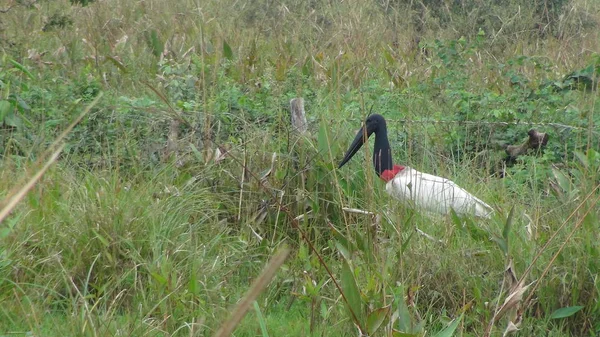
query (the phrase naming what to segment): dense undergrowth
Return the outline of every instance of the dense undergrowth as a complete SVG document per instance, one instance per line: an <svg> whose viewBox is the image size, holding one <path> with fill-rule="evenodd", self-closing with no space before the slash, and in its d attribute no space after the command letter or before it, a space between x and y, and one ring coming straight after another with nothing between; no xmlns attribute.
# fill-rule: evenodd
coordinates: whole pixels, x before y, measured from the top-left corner
<svg viewBox="0 0 600 337"><path fill-rule="evenodd" d="M324 2L221 1L213 3L109 0L92 2L45 1L17 2L0 15L0 179L0 188L6 196L61 131L101 92L105 94L70 135L59 160L0 227L0 335L210 335L220 326L276 249L287 244L293 252L234 335L357 335L357 326L369 335L408 336L437 335L483 336L509 292L507 265L528 286L523 297L518 336L594 336L600 332L600 261L597 192L600 165L598 88L599 54L598 5L585 1L512 2L501 4L466 1L443 8L435 1ZM450 178L495 207L496 214L490 221L422 215L389 198L363 155L340 171L336 165L364 117L373 111L386 116L395 160L426 172ZM508 162L503 147L524 142L531 127L550 135L546 148ZM308 133L300 135L289 126L289 100L303 96L309 124ZM491 335L501 336L516 313L507 314L494 323ZM343 211L343 206L374 212L374 216Z"/></svg>

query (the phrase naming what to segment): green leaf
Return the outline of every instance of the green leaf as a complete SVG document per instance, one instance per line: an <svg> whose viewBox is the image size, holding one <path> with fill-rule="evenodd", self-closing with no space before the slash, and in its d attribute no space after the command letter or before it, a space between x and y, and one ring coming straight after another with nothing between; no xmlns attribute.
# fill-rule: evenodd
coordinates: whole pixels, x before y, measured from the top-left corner
<svg viewBox="0 0 600 337"><path fill-rule="evenodd" d="M377 309L373 311L368 315L367 320L367 331L369 335L373 335L378 329L388 315L390 311L391 306L390 305Z"/></svg>
<svg viewBox="0 0 600 337"><path fill-rule="evenodd" d="M452 207L450 210L450 212L451 220L457 228L463 228L461 219Z"/></svg>
<svg viewBox="0 0 600 337"><path fill-rule="evenodd" d="M302 68L302 74L307 77L309 77L312 73L313 69L312 68L312 58L308 57L307 57L305 62Z"/></svg>
<svg viewBox="0 0 600 337"><path fill-rule="evenodd" d="M153 55L157 57L158 57L163 53L164 49L164 45L160 39L159 35L155 29L154 29L149 32L146 32L147 42L150 48Z"/></svg>
<svg viewBox="0 0 600 337"><path fill-rule="evenodd" d="M329 315L329 311L327 306L324 301L321 301L320 306L320 314L322 319L327 320L327 319Z"/></svg>
<svg viewBox="0 0 600 337"><path fill-rule="evenodd" d="M128 73L127 69L124 64L115 58L109 55L106 55L105 57L105 61L104 63L110 62L118 68L118 69L124 73Z"/></svg>
<svg viewBox="0 0 600 337"><path fill-rule="evenodd" d="M420 336L417 332L417 334L410 333L406 333L395 330L392 331L392 336L395 337L416 337Z"/></svg>
<svg viewBox="0 0 600 337"><path fill-rule="evenodd" d="M198 295L198 285L197 276L195 270L192 269L190 275L191 273L190 278L188 284L188 289L192 295Z"/></svg>
<svg viewBox="0 0 600 337"><path fill-rule="evenodd" d="M408 248L409 244L410 243L413 236L416 232L416 231L412 230L409 235L406 239L402 241L401 246L400 254L403 255L407 248Z"/></svg>
<svg viewBox="0 0 600 337"><path fill-rule="evenodd" d="M474 223L472 219L470 218L465 218L464 221L469 234L473 239L480 241L486 241L489 237L489 233Z"/></svg>
<svg viewBox="0 0 600 337"><path fill-rule="evenodd" d="M387 49L388 48L384 48L383 50L383 54L386 60L390 65L393 65L397 62L395 62L395 58L391 55Z"/></svg>
<svg viewBox="0 0 600 337"><path fill-rule="evenodd" d="M109 247L110 245L109 241L100 234L100 233L93 229L93 232L101 243L106 247Z"/></svg>
<svg viewBox="0 0 600 337"><path fill-rule="evenodd" d="M12 109L12 105L9 101L3 100L1 101L0 102L0 122L4 121L5 117L10 113Z"/></svg>
<svg viewBox="0 0 600 337"><path fill-rule="evenodd" d="M561 171L559 169L552 167L552 171L557 183L562 190L567 193L571 191L571 182L569 178Z"/></svg>
<svg viewBox="0 0 600 337"><path fill-rule="evenodd" d="M334 227L330 225L330 229L334 236L336 240L336 248L338 244L349 253L354 253L357 249L353 242L349 240L338 230ZM343 251L342 253L346 258L346 254L345 256ZM350 256L349 254L347 258Z"/></svg>
<svg viewBox="0 0 600 337"><path fill-rule="evenodd" d="M493 235L491 238L492 241L496 242L499 247L506 256L508 253L508 245L507 241L503 238Z"/></svg>
<svg viewBox="0 0 600 337"><path fill-rule="evenodd" d="M196 147L196 146L190 143L190 148L198 161L201 162L205 161L204 160L203 155Z"/></svg>
<svg viewBox="0 0 600 337"><path fill-rule="evenodd" d="M354 313L353 319L356 318L357 322L354 322L360 327L362 327L364 321L362 311L362 301L360 295L360 293L355 280L354 275L347 261L344 261L342 268L341 279L341 286L348 305L350 310Z"/></svg>
<svg viewBox="0 0 600 337"><path fill-rule="evenodd" d="M587 168L589 167L589 163L588 158L583 152L575 150L574 153L574 154L580 162L585 168Z"/></svg>
<svg viewBox="0 0 600 337"><path fill-rule="evenodd" d="M20 112L24 113L27 112L31 111L31 107L19 96L16 96L15 103L16 101L16 105Z"/></svg>
<svg viewBox="0 0 600 337"><path fill-rule="evenodd" d="M266 322L258 304L255 300L253 304L257 317L262 334L263 337L267 337L269 336L266 325Z"/></svg>
<svg viewBox="0 0 600 337"><path fill-rule="evenodd" d="M510 232L513 223L515 211L515 208L513 204L510 211L505 224L502 235L503 235L503 237L507 242L508 244L508 236Z"/></svg>
<svg viewBox="0 0 600 337"><path fill-rule="evenodd" d="M398 330L405 332L412 332L412 319L409 312L408 307L404 298L404 288L401 284L395 291L395 301L397 304L397 309L396 311L398 315Z"/></svg>
<svg viewBox="0 0 600 337"><path fill-rule="evenodd" d="M0 231L0 239L4 239L5 238L10 234L11 230L10 228L1 228Z"/></svg>
<svg viewBox="0 0 600 337"><path fill-rule="evenodd" d="M22 122L18 115L12 112L5 116L4 123L9 126L17 128L19 128L22 126Z"/></svg>
<svg viewBox="0 0 600 337"><path fill-rule="evenodd" d="M369 245L367 241L366 243L366 234L365 236L361 235L356 235L356 245L359 251L360 251L366 254L369 254Z"/></svg>
<svg viewBox="0 0 600 337"><path fill-rule="evenodd" d="M323 121L322 121L319 129L318 138L318 149L320 154L323 155L327 154L330 148L329 144L328 129L328 125Z"/></svg>
<svg viewBox="0 0 600 337"><path fill-rule="evenodd" d="M413 236L416 232L415 230L412 230L407 238L401 242L401 246L400 253L402 256L406 250L409 246L410 243ZM411 209L406 217L403 226L400 228L411 228L411 221L415 214L414 210L412 209Z"/></svg>
<svg viewBox="0 0 600 337"><path fill-rule="evenodd" d="M153 272L151 272L150 275L163 286L167 284L167 278L157 273Z"/></svg>
<svg viewBox="0 0 600 337"><path fill-rule="evenodd" d="M598 161L600 153L599 153L593 149L589 149L587 153L587 157L588 161L591 165L598 164Z"/></svg>
<svg viewBox="0 0 600 337"><path fill-rule="evenodd" d="M229 44L225 41L223 41L223 54L226 59L231 60L233 59L233 53L232 49Z"/></svg>
<svg viewBox="0 0 600 337"><path fill-rule="evenodd" d="M31 79L35 78L34 77L24 66L17 62L11 59L9 60L13 65L14 67L18 69L26 75Z"/></svg>
<svg viewBox="0 0 600 337"><path fill-rule="evenodd" d="M572 306L570 307L566 307L558 309L551 314L550 318L553 319L567 318L573 315L585 307L583 306Z"/></svg>
<svg viewBox="0 0 600 337"><path fill-rule="evenodd" d="M454 333L457 328L463 317L462 313L461 316L453 320L451 324L443 330L433 336L435 337L449 337L453 336Z"/></svg>
<svg viewBox="0 0 600 337"><path fill-rule="evenodd" d="M505 255L508 255L509 247L509 239L508 237L514 221L515 211L514 205L511 209L509 214L506 220L504 228L503 227L502 237L495 236L494 234L491 238L492 241L496 242Z"/></svg>
<svg viewBox="0 0 600 337"><path fill-rule="evenodd" d="M351 254L347 248L339 241L336 241L335 244L336 247L340 253L341 253L345 260L350 260Z"/></svg>

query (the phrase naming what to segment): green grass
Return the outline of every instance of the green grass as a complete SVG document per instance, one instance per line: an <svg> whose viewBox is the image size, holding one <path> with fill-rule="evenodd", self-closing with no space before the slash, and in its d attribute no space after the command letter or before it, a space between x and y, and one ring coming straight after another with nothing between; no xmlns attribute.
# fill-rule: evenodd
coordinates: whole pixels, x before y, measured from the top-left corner
<svg viewBox="0 0 600 337"><path fill-rule="evenodd" d="M508 295L506 267L512 261L516 277L531 285L522 298L530 297L517 336L594 336L600 331L598 221L597 190L600 163L598 91L575 87L574 75L598 81L598 5L584 0L569 2L543 33L530 25L545 22L531 5L514 0L502 6L450 8L441 14L434 6L418 19L421 8L398 2L325 2L286 4L267 1L178 2L106 0L80 7L65 1L38 2L33 8L19 4L0 16L0 190L3 197L33 170L43 151L100 91L105 94L71 133L62 156L0 226L0 335L87 336L204 336L216 332L279 246L288 245L293 251L257 302L261 315L252 307L235 332L235 336L337 336L358 334L354 318L375 336L397 336L398 331L417 336L434 336L460 317L454 336L483 336L496 310ZM365 115L375 111L386 116L396 162L451 179L497 209L492 220L460 219L420 214L388 196L362 152L341 171L336 166ZM551 135L545 151L524 156L499 179L497 173L505 155L501 145L522 143L531 127ZM289 99L304 97L310 132L299 137L289 127ZM583 305L583 309L566 318L551 319L557 309ZM491 336L502 336L510 312L494 324ZM374 212L376 217L343 211L343 206ZM211 156L216 147L227 152L220 161ZM494 14L476 19L472 16L484 10ZM269 175L273 153L277 156Z"/></svg>

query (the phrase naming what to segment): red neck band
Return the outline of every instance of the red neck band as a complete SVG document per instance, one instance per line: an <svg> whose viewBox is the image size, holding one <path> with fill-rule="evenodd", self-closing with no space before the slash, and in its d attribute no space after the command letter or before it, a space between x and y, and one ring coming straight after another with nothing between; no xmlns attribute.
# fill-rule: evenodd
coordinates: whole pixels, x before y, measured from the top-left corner
<svg viewBox="0 0 600 337"><path fill-rule="evenodd" d="M380 178L386 182L388 182L394 178L398 173L405 169L405 167L400 165L394 165L392 170L385 170L381 173Z"/></svg>

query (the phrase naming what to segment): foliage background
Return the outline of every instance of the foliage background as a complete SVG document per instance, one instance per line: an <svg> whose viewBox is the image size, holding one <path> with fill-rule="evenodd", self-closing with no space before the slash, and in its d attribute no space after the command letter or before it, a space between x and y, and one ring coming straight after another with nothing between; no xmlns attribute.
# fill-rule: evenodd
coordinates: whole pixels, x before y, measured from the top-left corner
<svg viewBox="0 0 600 337"><path fill-rule="evenodd" d="M388 313L377 334L390 335L393 331L416 335L442 330L453 318L464 317L457 329L463 335L482 336L497 303L504 301L503 272L511 259L519 276L529 267L528 283L538 279L532 304L526 309L520 335L594 335L599 331L598 214L593 199L582 202L598 183L598 131L599 7L593 0L508 1L266 1L37 1L0 2L0 119L1 191L8 191L79 111L102 91L105 95L71 135L59 162L0 228L0 333L26 333L42 335L205 335L218 327L277 246L290 245L294 252L258 302L260 308L244 320L236 335L335 335L356 333L350 313L323 266L288 218L307 214L299 224L345 290L358 295L354 306L365 314ZM337 170L336 165L362 119L372 111L387 117L396 161L451 179L494 206L498 215L489 222L462 222L419 214L388 198L361 155L347 168ZM550 134L550 142L542 153L530 153L504 169L504 145L522 143L531 127ZM289 99L303 96L310 125L308 135L298 136L289 127ZM374 228L371 217L341 211L345 206L378 212L382 217ZM568 228L577 230L571 239L558 228L572 211L575 215ZM584 306L564 319L552 318L556 310ZM566 245L556 260L551 257L563 241ZM500 335L507 323L502 320L494 332ZM557 232L557 243L541 248ZM417 228L437 239L430 242ZM213 153L229 151L222 160ZM263 177L264 189L253 176Z"/></svg>

